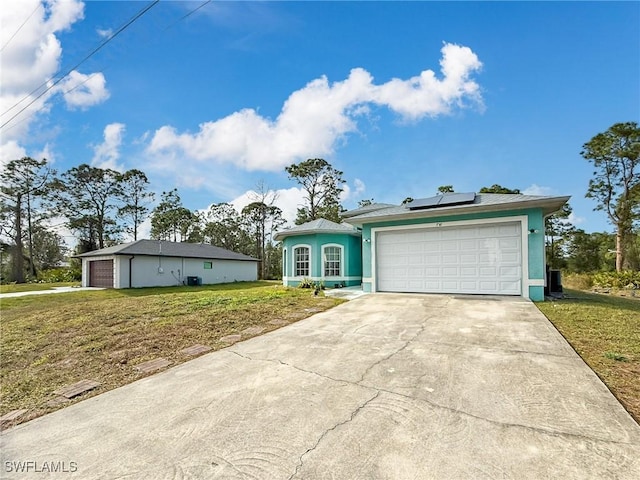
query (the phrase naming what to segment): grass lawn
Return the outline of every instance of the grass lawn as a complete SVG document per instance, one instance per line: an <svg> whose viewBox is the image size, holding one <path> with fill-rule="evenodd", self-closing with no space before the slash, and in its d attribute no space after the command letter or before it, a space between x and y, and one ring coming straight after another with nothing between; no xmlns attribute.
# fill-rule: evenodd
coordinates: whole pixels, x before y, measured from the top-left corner
<svg viewBox="0 0 640 480"><path fill-rule="evenodd" d="M316 312L330 308L343 301L321 296L315 297L312 290L286 288L271 282L244 282L214 286L154 288L122 290L84 291L51 295L39 295L3 299L0 305L2 320L0 327L0 416L17 409L29 409L17 422L22 422L54 410L73 401L59 403L60 398L53 394L54 390L86 379L100 382L100 387L79 397L75 401L124 385L144 376L133 367L143 362L160 357L166 358L174 365L192 358L180 353L181 349L197 344L209 346L215 351L231 344L220 339L231 334L242 334L242 340L254 336L258 332L242 332L251 327L262 327L265 332L309 316Z"/></svg>
<svg viewBox="0 0 640 480"><path fill-rule="evenodd" d="M640 298L612 296L565 289L565 294L568 298L557 301L540 303L536 305L555 326L577 352L602 380L633 417L640 423Z"/></svg>

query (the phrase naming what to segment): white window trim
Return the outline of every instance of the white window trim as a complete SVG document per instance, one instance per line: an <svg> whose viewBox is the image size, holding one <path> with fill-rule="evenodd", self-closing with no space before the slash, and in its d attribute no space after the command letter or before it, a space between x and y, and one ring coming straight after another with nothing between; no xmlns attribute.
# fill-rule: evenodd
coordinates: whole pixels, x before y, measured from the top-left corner
<svg viewBox="0 0 640 480"><path fill-rule="evenodd" d="M310 244L297 244L291 247L292 254L291 256L292 266L292 274L290 278L299 279L312 277L313 273L313 255L312 257L313 252L312 248ZM297 263L296 256L296 249L303 247L308 248L309 252L309 274L300 276L295 274L297 269L296 264Z"/></svg>
<svg viewBox="0 0 640 480"><path fill-rule="evenodd" d="M323 244L321 247L322 254L321 263L321 274L323 279L325 278L332 279L336 279L344 277L344 246L339 244L333 243ZM325 276L325 249L328 247L338 247L340 254L340 270L338 276Z"/></svg>
<svg viewBox="0 0 640 480"><path fill-rule="evenodd" d="M377 292L376 248L376 240L378 232L398 230L406 230L449 227L460 227L486 224L509 223L519 222L521 227L521 239L522 265L521 272L522 276L521 281L521 294L524 298L529 299L529 286L539 286L539 280L533 280L529 279L528 215L519 215L518 216L500 217L495 217L483 219L443 222L436 222L371 228L370 239L371 237L371 292Z"/></svg>
<svg viewBox="0 0 640 480"><path fill-rule="evenodd" d="M287 270L288 272L287 265L287 257L288 257L287 253L287 249L285 246L282 251L282 267L283 265L282 271L282 275L283 279L287 279Z"/></svg>

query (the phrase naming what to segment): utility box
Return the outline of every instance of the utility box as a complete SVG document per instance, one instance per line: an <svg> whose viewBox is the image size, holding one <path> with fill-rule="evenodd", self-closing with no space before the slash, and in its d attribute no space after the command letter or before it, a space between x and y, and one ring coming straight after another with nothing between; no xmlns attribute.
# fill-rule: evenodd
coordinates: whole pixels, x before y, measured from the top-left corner
<svg viewBox="0 0 640 480"><path fill-rule="evenodd" d="M199 281L198 283L199 277L195 276L187 276L187 285L190 286L194 286L201 285L201 279L199 284Z"/></svg>
<svg viewBox="0 0 640 480"><path fill-rule="evenodd" d="M550 293L562 293L563 289L561 279L561 270L549 270L549 276L548 280L549 284L549 289Z"/></svg>

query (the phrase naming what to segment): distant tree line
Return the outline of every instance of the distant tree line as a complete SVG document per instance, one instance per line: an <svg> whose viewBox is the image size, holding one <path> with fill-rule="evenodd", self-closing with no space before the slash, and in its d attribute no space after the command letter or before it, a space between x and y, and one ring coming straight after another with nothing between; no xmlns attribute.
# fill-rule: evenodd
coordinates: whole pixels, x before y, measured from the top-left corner
<svg viewBox="0 0 640 480"><path fill-rule="evenodd" d="M208 243L259 258L259 278L275 278L281 275L281 247L273 241L273 232L284 227L283 213L275 204L277 197L262 185L250 203L239 212L228 203L213 204L207 211L191 211L183 205L177 189L162 193L157 205L145 173L134 168L123 173L82 164L59 175L46 161L25 157L7 162L0 173L0 271L3 281L21 282L37 279L39 272L60 264L68 255L66 244L53 225L59 222L74 234L77 245L73 253L82 253L121 243L126 236L138 240L141 225L150 218L152 239ZM594 210L603 211L614 228L614 233L587 233L574 227L569 220L571 209L569 205L546 219L546 244L548 265L576 272L640 269L640 243L638 229L640 214L640 130L635 122L617 123L584 144L581 154L595 168L585 196L598 202ZM344 184L343 173L322 158L312 158L284 168L289 178L299 184L304 194L304 203L298 207L295 223L300 224L320 218L340 222L343 209L340 199ZM496 185L480 188L479 193L519 194L520 190ZM438 187L438 195L455 192L452 184ZM372 205L373 199L359 201L359 206ZM406 204L414 200L408 196L402 203Z"/></svg>

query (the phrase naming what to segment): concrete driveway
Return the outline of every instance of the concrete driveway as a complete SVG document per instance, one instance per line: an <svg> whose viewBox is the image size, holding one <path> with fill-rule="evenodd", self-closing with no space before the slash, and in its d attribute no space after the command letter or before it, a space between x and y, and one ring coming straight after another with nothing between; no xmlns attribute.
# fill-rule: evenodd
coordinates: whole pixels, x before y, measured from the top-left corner
<svg viewBox="0 0 640 480"><path fill-rule="evenodd" d="M532 303L516 298L376 294L365 296L292 325L205 356L9 430L2 435L2 478L165 479L209 478L232 479L473 479L494 478L535 479L640 478L640 428ZM19 462L30 462L30 475L15 472ZM72 470L49 475L42 467Z"/></svg>

